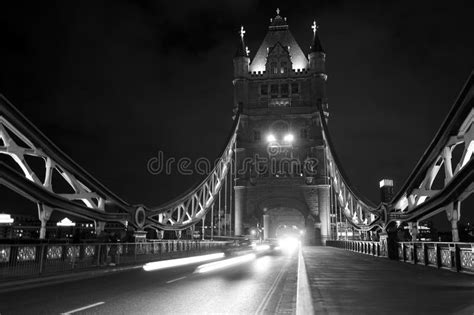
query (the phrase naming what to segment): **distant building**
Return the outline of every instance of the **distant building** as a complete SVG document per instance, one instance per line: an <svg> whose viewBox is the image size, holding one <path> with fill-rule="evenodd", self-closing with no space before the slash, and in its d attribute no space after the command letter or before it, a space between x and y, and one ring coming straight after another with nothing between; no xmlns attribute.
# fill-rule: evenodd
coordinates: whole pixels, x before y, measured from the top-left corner
<svg viewBox="0 0 474 315"><path fill-rule="evenodd" d="M389 201L393 198L394 194L393 180L389 179L383 179L379 182L380 190L381 202L385 203L389 203Z"/></svg>

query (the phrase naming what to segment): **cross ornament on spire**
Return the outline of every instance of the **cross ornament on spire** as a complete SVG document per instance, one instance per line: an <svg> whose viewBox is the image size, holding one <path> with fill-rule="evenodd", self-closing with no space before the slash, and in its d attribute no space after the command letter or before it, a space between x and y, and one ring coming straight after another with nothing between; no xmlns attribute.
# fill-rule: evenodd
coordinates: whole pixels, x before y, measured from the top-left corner
<svg viewBox="0 0 474 315"><path fill-rule="evenodd" d="M243 26L241 26L241 28L239 32L242 39L243 41L244 35L246 32L247 31L245 31Z"/></svg>
<svg viewBox="0 0 474 315"><path fill-rule="evenodd" d="M311 27L313 29L313 33L316 34L317 30L319 27L316 22L317 21L313 21L313 23Z"/></svg>
<svg viewBox="0 0 474 315"><path fill-rule="evenodd" d="M277 15L279 15L280 11L280 9L278 7L276 10Z"/></svg>

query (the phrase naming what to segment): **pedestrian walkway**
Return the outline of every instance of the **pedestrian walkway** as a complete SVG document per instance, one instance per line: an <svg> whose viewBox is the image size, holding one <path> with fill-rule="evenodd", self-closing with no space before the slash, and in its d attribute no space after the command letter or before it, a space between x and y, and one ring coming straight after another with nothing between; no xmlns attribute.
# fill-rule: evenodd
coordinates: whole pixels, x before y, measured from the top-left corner
<svg viewBox="0 0 474 315"><path fill-rule="evenodd" d="M465 314L474 315L474 275L458 273L417 265L412 265L383 258L366 255L331 247L305 247L303 251L315 312L319 314Z"/></svg>

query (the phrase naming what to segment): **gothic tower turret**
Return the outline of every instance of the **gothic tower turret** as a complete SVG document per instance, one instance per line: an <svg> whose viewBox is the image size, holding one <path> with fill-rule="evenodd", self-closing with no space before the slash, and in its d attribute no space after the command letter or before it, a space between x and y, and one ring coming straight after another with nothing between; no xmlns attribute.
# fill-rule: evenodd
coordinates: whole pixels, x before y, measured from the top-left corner
<svg viewBox="0 0 474 315"><path fill-rule="evenodd" d="M313 31L313 38L308 57L310 65L310 68L314 71L318 73L325 73L325 59L326 55L324 50L321 44L319 37L317 33L318 26L314 20L312 27Z"/></svg>
<svg viewBox="0 0 474 315"><path fill-rule="evenodd" d="M245 44L244 37L245 31L242 25L239 32L240 36L239 41L235 55L233 59L234 73L234 78L233 82L234 86L234 109L241 108L246 102L246 97L247 92L248 84L247 80L249 76L249 69L250 59L248 55L249 51Z"/></svg>

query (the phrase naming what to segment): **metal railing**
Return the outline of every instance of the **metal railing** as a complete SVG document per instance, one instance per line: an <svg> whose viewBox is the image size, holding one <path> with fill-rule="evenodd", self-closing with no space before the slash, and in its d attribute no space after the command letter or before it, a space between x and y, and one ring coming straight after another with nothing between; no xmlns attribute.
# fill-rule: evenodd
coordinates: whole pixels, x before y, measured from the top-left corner
<svg viewBox="0 0 474 315"><path fill-rule="evenodd" d="M360 241L352 240L354 241L348 240L349 241L341 240L326 240L326 246L337 247L335 248L340 248L366 254L376 256L385 256L385 252L381 245L379 241Z"/></svg>
<svg viewBox="0 0 474 315"><path fill-rule="evenodd" d="M439 268L453 270L451 271L474 273L474 243L442 242L398 242L398 258L400 261Z"/></svg>
<svg viewBox="0 0 474 315"><path fill-rule="evenodd" d="M161 241L132 243L92 243L70 244L0 244L0 281L8 279L23 278L29 278L42 275L50 275L90 268L102 268L109 265L130 265L165 259L171 259L199 254L206 252L212 252L229 244L229 241L206 241L184 240L165 240Z"/></svg>

